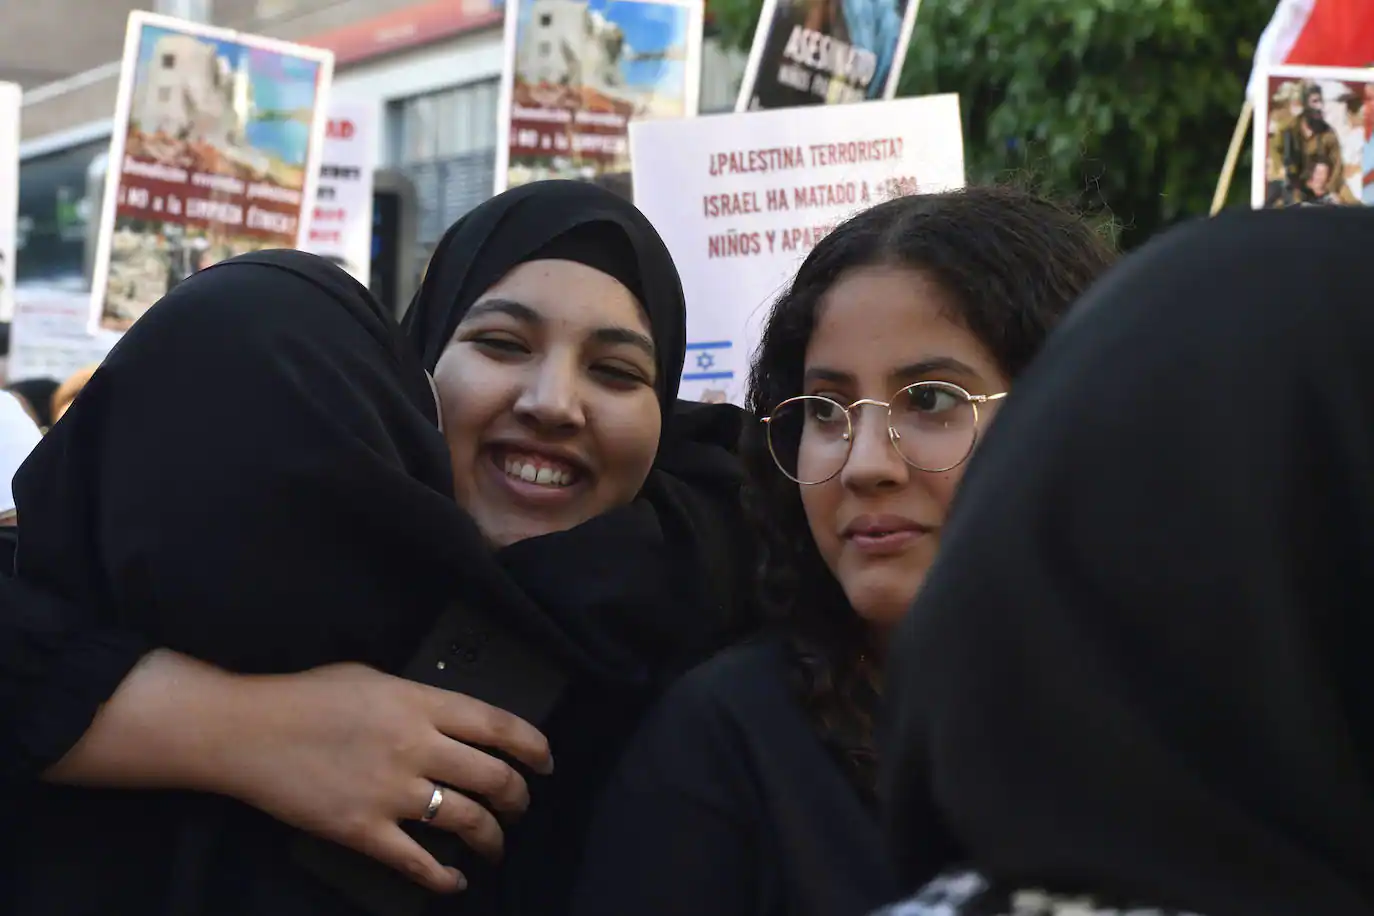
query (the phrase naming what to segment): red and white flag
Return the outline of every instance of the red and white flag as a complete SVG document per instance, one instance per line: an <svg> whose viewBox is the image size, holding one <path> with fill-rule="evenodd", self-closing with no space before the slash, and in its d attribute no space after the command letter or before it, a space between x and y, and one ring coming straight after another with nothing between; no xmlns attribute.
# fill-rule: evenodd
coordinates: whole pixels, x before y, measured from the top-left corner
<svg viewBox="0 0 1374 916"><path fill-rule="evenodd" d="M1273 17L1261 36L1255 54L1248 92L1252 99L1255 95L1259 70L1280 65L1350 67L1374 67L1374 0L1279 0Z"/></svg>

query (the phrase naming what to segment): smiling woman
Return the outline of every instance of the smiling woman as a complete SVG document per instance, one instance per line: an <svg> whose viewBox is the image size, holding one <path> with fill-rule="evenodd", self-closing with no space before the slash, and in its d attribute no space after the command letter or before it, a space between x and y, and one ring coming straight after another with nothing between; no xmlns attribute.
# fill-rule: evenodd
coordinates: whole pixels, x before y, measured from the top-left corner
<svg viewBox="0 0 1374 916"><path fill-rule="evenodd" d="M690 404L677 400L686 344L685 303L676 268L656 231L631 202L587 183L555 181L520 186L484 204L451 229L439 246L406 323L436 381L457 494L504 568L541 607L537 616L507 615L510 627L531 637L571 672L570 698L542 725L560 762L559 777L535 788L531 809L508 837L501 884L515 911L554 915L566 910L593 802L655 689L687 662L719 646L752 612L753 541L740 513L738 464L731 453L738 440L740 413L734 406Z"/></svg>
<svg viewBox="0 0 1374 916"><path fill-rule="evenodd" d="M559 236L496 283L469 310L434 370L454 464L455 491L491 540L497 546L571 527L629 500L641 489L657 451L662 422L657 395L656 349L644 308L634 253L622 235L598 226Z"/></svg>

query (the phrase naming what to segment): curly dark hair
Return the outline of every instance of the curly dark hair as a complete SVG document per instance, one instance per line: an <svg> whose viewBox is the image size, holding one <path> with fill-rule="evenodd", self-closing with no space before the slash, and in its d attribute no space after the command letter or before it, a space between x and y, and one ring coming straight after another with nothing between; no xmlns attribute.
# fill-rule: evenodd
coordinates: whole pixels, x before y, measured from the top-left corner
<svg viewBox="0 0 1374 916"><path fill-rule="evenodd" d="M770 313L751 367L747 405L756 418L766 416L782 400L802 393L804 357L816 320L819 301L845 271L864 266L899 265L924 270L955 296L959 320L986 347L1008 379L1017 377L1034 357L1052 328L1075 299L1115 261L1115 249L1078 215L1032 193L1008 187L974 187L962 191L900 198L870 208L837 227L814 248ZM867 633L809 534L798 485L785 478L772 463L762 423L753 423L745 433L741 450L747 468L746 507L761 536L760 597L766 615L785 632L791 648L793 689L817 731L867 801L874 801L876 760L872 718L879 697L875 667L865 656Z"/></svg>

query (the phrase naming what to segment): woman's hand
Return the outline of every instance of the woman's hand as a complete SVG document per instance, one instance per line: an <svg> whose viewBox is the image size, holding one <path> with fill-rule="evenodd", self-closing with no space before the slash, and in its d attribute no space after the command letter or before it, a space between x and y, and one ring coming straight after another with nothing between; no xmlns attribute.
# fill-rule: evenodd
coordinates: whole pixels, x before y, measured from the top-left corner
<svg viewBox="0 0 1374 916"><path fill-rule="evenodd" d="M297 674L237 678L236 698L229 707L235 720L222 723L226 750L219 790L257 808L283 822L354 849L399 870L433 891L450 892L466 886L458 871L443 866L399 826L400 821L422 819L438 783L449 787L431 825L457 834L479 853L494 859L502 855L503 832L493 814L468 795L484 797L499 813L520 814L530 802L526 782L512 767L476 747L499 749L542 775L553 771L547 739L526 721L470 697L400 679L357 664L339 664Z"/></svg>
<svg viewBox="0 0 1374 916"><path fill-rule="evenodd" d="M438 782L450 787L432 824L459 835L475 849L493 858L502 854L503 834L494 817L465 793L485 798L499 812L520 813L528 805L528 788L517 771L476 747L498 749L542 774L553 767L547 740L529 723L472 698L393 677L358 664L339 664L290 675L239 676L174 652L159 649L144 657L107 701L78 744L43 774L47 781L64 784L136 789L181 789L227 795L251 805L288 824L362 852L440 893L462 889L466 879L438 862L398 826L400 821L422 819Z"/></svg>

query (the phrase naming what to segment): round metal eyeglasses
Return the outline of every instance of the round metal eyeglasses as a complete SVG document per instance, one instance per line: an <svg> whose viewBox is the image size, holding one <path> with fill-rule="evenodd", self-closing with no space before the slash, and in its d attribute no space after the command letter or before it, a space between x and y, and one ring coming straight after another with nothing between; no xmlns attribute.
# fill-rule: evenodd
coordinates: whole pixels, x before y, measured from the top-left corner
<svg viewBox="0 0 1374 916"><path fill-rule="evenodd" d="M973 451L978 437L979 405L1006 397L1007 392L975 396L956 384L940 381L922 381L899 390L889 403L865 398L846 406L828 397L809 395L790 398L779 404L769 417L763 417L771 456L784 475L800 485L816 485L829 481L841 472L852 449L856 422L854 412L865 405L884 408L887 412L887 429L890 443L905 463L925 473L944 473L961 465Z"/></svg>

